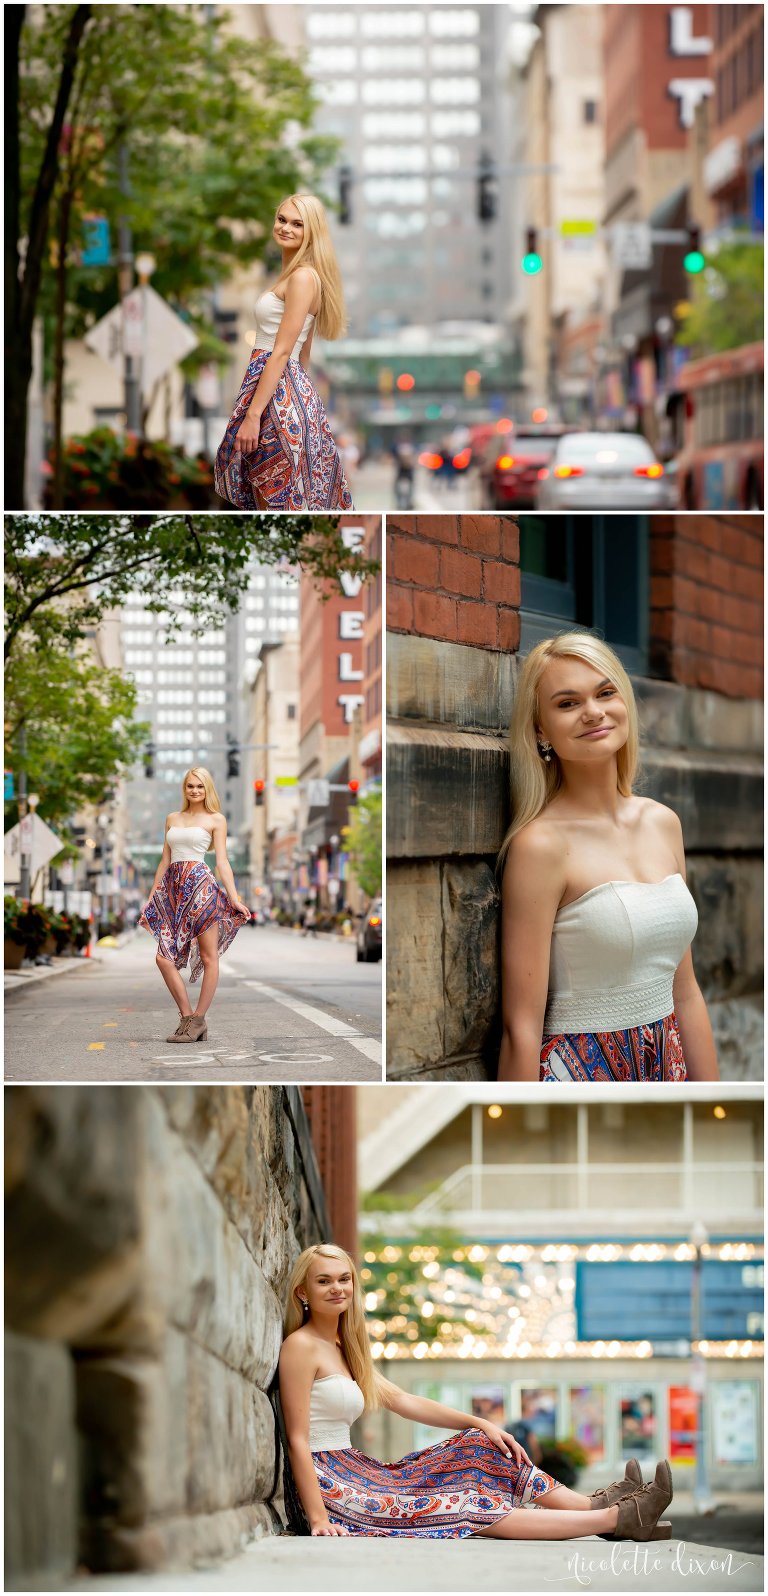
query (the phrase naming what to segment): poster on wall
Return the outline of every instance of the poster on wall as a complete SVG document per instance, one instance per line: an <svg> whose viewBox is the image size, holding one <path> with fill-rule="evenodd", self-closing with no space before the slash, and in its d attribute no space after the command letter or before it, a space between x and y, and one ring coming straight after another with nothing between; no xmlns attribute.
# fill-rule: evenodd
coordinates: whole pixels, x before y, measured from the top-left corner
<svg viewBox="0 0 768 1596"><path fill-rule="evenodd" d="M520 1388L520 1417L534 1432L541 1441L555 1440L556 1435L557 1391L555 1387Z"/></svg>
<svg viewBox="0 0 768 1596"><path fill-rule="evenodd" d="M483 1385L473 1387L471 1391L470 1408L473 1417L486 1420L504 1429L507 1416L505 1389L500 1385Z"/></svg>
<svg viewBox="0 0 768 1596"><path fill-rule="evenodd" d="M620 1393L621 1456L652 1456L656 1449L657 1417L656 1419L656 1392L639 1384L621 1386Z"/></svg>
<svg viewBox="0 0 768 1596"><path fill-rule="evenodd" d="M584 1449L590 1462L601 1461L605 1455L605 1424L606 1388L601 1385L570 1386L570 1397L571 1433Z"/></svg>
<svg viewBox="0 0 768 1596"><path fill-rule="evenodd" d="M755 1381L721 1381L711 1386L711 1403L713 1448L716 1464L756 1465L758 1461L757 1388Z"/></svg>
<svg viewBox="0 0 768 1596"><path fill-rule="evenodd" d="M697 1447L699 1398L698 1393L686 1387L669 1386L668 1398L669 1458L681 1464L695 1462Z"/></svg>

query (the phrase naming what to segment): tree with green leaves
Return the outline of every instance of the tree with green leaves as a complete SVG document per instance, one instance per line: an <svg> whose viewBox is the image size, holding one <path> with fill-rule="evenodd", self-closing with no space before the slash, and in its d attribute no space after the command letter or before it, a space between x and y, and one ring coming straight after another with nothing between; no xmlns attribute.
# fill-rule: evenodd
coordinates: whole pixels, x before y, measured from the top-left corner
<svg viewBox="0 0 768 1596"><path fill-rule="evenodd" d="M216 284L261 258L270 245L271 215L286 193L320 186L320 176L336 152L336 141L311 134L315 102L302 65L273 42L260 40L257 49L236 38L226 11L189 5L15 6L8 44L11 67L8 106L12 134L8 143L10 216L6 252L10 300L12 428L8 435L6 504L18 509L23 503L26 397L31 371L32 328L35 315L44 314L50 334L56 432L60 442L65 337L78 337L131 286L124 276L120 287L116 260L101 268L80 263L85 217L107 216L113 239L122 221L132 230L135 248L150 251L157 261L153 286L210 339L211 293Z"/></svg>
<svg viewBox="0 0 768 1596"><path fill-rule="evenodd" d="M147 608L157 613L168 611L170 592L179 595L178 604L194 617L201 628L220 625L222 611L235 611L247 588L252 562L294 565L330 590L339 590L341 572L371 575L379 566L344 546L337 517L303 514L257 513L226 517L211 513L185 512L162 515L93 513L5 515L6 660L32 633L40 646L72 647L133 591L141 595Z"/></svg>
<svg viewBox="0 0 768 1596"><path fill-rule="evenodd" d="M54 826L63 826L82 806L104 804L121 775L134 763L149 728L133 718L137 700L136 687L118 672L104 667L84 653L53 649L35 638L30 645L17 645L5 675L5 767L16 771L18 738L22 726L26 734L25 765L29 789L40 793L39 815ZM13 825L17 817L16 805L6 806L6 825Z"/></svg>
<svg viewBox="0 0 768 1596"><path fill-rule="evenodd" d="M370 899L380 894L382 882L382 791L372 791L359 799L352 813L349 826L345 830L345 841L355 875L362 889Z"/></svg>
<svg viewBox="0 0 768 1596"><path fill-rule="evenodd" d="M689 348L694 356L724 351L762 340L764 335L763 286L764 252L762 247L734 240L718 247L702 273L691 280L691 299L678 311L679 325L676 342Z"/></svg>

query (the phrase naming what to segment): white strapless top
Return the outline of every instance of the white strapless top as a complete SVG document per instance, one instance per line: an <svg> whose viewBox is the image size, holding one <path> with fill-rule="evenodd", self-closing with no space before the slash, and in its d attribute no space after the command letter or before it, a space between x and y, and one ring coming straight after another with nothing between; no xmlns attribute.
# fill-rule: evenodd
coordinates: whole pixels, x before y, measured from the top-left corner
<svg viewBox="0 0 768 1596"><path fill-rule="evenodd" d="M361 1416L365 1405L363 1394L356 1382L345 1376L332 1375L314 1380L310 1396L310 1425L309 1442L311 1451L338 1450L347 1449L351 1446L350 1425Z"/></svg>
<svg viewBox="0 0 768 1596"><path fill-rule="evenodd" d="M211 851L212 835L205 827L194 825L174 825L168 828L166 837L171 849L171 863L186 862L203 862L206 852Z"/></svg>
<svg viewBox="0 0 768 1596"><path fill-rule="evenodd" d="M679 872L657 883L606 882L592 889L558 911L553 926L550 961L549 991L544 1027L544 1035L614 1031L656 1022L673 1012L673 978L678 965L694 937L698 921L695 903Z"/></svg>
<svg viewBox="0 0 768 1596"><path fill-rule="evenodd" d="M254 348L272 350L275 342L285 309L284 301L272 290L267 290L257 299L254 309L255 322L254 335ZM310 313L305 319L301 332L291 352L290 358L297 359L316 317Z"/></svg>

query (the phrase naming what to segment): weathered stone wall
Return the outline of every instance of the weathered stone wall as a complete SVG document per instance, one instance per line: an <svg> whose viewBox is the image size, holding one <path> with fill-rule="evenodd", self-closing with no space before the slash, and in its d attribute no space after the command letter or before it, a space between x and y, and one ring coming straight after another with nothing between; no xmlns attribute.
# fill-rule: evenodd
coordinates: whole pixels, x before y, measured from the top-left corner
<svg viewBox="0 0 768 1596"><path fill-rule="evenodd" d="M331 1233L300 1095L295 1087L80 1087L12 1088L7 1094L6 1319L10 1331L6 1423L11 1467L7 1472L7 1578L63 1577L80 1561L93 1570L157 1569L231 1553L248 1537L278 1530L274 1421L266 1392L277 1365L286 1280L299 1249Z"/></svg>
<svg viewBox="0 0 768 1596"><path fill-rule="evenodd" d="M416 636L388 633L387 941L388 1073L390 1079L481 1079L495 1076L499 1043L499 922L495 859L507 824L508 764L505 742L517 668L514 656ZM676 809L684 826L691 888L701 917L693 958L715 1029L723 1078L762 1079L762 723L759 703L643 677L635 680L643 730L643 791Z"/></svg>

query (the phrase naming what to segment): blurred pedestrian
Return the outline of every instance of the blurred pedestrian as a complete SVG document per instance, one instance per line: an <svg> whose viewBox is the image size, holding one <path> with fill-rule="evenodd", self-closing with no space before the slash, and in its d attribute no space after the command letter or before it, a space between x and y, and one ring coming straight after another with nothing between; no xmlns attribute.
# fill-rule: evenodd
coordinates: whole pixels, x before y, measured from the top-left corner
<svg viewBox="0 0 768 1596"><path fill-rule="evenodd" d="M310 902L307 906L304 917L302 935L306 936L309 934L316 938L317 934L316 920L317 920L315 905Z"/></svg>
<svg viewBox="0 0 768 1596"><path fill-rule="evenodd" d="M353 509L339 451L333 438L322 401L309 378L308 369L314 331L327 340L338 339L346 326L341 278L322 202L311 194L292 195L278 207L272 235L282 250L282 266L277 282L258 297L255 310L256 330L252 353L234 409L215 460L215 487L220 496L240 509L306 510Z"/></svg>

